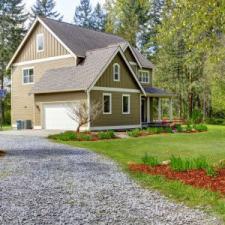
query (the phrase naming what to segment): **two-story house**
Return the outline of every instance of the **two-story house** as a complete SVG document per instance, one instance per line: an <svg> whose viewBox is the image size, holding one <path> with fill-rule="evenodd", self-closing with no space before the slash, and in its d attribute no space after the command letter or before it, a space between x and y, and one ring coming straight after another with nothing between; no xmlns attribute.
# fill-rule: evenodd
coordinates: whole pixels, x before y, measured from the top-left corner
<svg viewBox="0 0 225 225"><path fill-rule="evenodd" d="M168 97L172 99L172 95L152 86L152 75L153 65L135 48L122 38L111 34L91 30L79 27L75 25L44 18L37 18L34 22L30 29L10 61L7 68L11 69L12 95L12 124L15 128L17 120L31 120L34 129L57 129L70 130L75 129L77 125L68 114L67 106L71 103L75 103L79 108L79 102L86 102L90 110L93 103L97 101L102 103L102 113L96 120L85 125L82 129L91 130L118 129L124 129L141 127L145 123L150 123L153 119L153 98L158 98L158 119L161 119L161 109L160 99L164 97ZM170 110L170 118L172 118L172 101L171 99Z"/></svg>

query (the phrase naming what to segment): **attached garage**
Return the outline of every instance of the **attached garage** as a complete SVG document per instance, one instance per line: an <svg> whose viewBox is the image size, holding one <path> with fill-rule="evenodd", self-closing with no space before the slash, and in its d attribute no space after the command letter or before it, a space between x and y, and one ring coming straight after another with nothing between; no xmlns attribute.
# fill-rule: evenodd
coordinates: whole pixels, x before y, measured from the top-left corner
<svg viewBox="0 0 225 225"><path fill-rule="evenodd" d="M43 104L43 126L45 129L52 130L74 130L76 129L78 125L77 122L72 119L70 115L71 115L71 103L67 102L63 103L49 103ZM79 104L77 103L72 103L73 107L77 107L75 106Z"/></svg>

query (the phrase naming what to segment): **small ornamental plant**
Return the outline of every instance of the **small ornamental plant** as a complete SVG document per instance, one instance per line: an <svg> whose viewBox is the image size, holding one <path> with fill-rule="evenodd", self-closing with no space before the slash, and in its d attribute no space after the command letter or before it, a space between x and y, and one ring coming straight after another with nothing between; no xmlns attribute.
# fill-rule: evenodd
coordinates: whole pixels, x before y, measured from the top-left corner
<svg viewBox="0 0 225 225"><path fill-rule="evenodd" d="M143 163L150 166L156 166L160 164L160 163L157 157L151 156L149 156L146 152L144 156L142 159Z"/></svg>

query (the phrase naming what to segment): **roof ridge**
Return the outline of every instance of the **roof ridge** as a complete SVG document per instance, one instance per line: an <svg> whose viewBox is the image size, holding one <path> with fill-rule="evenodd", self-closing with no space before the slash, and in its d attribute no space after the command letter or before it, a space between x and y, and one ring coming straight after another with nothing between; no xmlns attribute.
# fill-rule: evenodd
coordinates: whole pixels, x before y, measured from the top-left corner
<svg viewBox="0 0 225 225"><path fill-rule="evenodd" d="M62 23L75 27L85 30L92 31L92 32L96 32L108 35L117 37L123 39L125 40L123 41L127 41L125 39L115 34L103 31L100 31L89 28L83 27L80 26L75 24L63 21L56 20L51 18L43 17L39 16L40 19L45 19L53 21L58 23Z"/></svg>
<svg viewBox="0 0 225 225"><path fill-rule="evenodd" d="M87 51L86 53L92 52L105 49L112 48L121 48L119 44L117 45L110 46L112 45L110 45L105 47L93 49Z"/></svg>

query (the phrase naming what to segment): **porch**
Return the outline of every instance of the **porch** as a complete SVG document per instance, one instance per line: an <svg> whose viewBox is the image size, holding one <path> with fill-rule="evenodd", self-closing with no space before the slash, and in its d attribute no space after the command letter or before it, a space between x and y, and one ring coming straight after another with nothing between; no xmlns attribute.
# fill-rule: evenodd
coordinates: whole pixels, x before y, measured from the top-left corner
<svg viewBox="0 0 225 225"><path fill-rule="evenodd" d="M141 99L141 118L142 126L145 127L158 127L169 126L173 121L173 99L175 96L175 94L165 91L165 90L153 87L146 87L148 88L144 88L146 92L146 96L142 96ZM163 116L167 117L165 118L167 119L163 119ZM162 107L163 105L167 107Z"/></svg>

